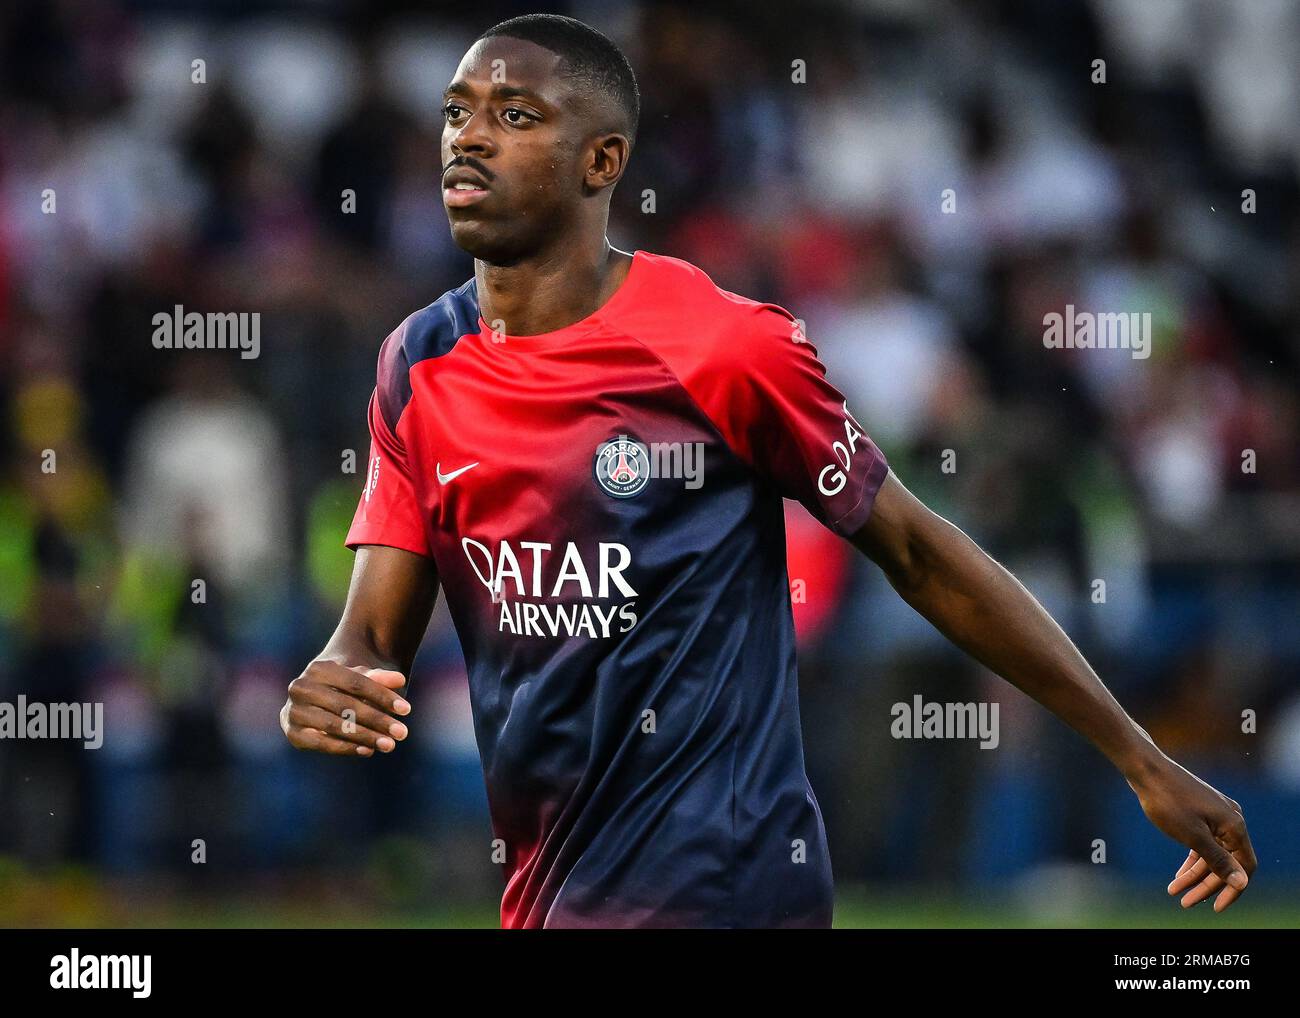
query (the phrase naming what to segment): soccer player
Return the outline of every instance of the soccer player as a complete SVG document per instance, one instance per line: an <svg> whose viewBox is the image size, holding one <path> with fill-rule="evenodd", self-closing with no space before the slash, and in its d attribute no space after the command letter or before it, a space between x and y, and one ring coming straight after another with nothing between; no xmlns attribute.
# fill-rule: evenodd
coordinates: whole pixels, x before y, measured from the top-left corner
<svg viewBox="0 0 1300 1018"><path fill-rule="evenodd" d="M455 242L475 258L474 277L404 320L382 345L368 414L372 445L364 491L345 543L357 551L349 595L336 633L291 686L280 723L295 748L362 757L393 751L407 733L405 684L441 584L463 649L494 834L506 847L502 926L830 926L832 875L821 813L804 769L781 498L793 498L877 563L901 596L957 645L1054 712L1104 752L1130 784L1151 822L1191 850L1169 887L1188 906L1217 893L1216 912L1236 900L1256 866L1240 806L1165 756L1117 703L1059 627L1019 583L956 528L927 509L897 480L786 309L721 290L697 267L669 256L613 249L606 239L610 194L626 169L636 135L640 99L632 70L617 46L579 21L531 14L495 25L469 48L444 96L443 199Z"/></svg>

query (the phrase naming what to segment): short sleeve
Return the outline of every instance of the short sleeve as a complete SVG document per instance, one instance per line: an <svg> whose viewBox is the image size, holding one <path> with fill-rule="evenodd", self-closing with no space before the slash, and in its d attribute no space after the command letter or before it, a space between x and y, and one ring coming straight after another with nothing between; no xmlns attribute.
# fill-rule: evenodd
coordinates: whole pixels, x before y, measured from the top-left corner
<svg viewBox="0 0 1300 1018"><path fill-rule="evenodd" d="M366 544L385 545L432 557L420 503L413 479L412 467L404 444L385 419L380 406L379 394L377 389L371 396L368 412L370 451L365 484L354 518L345 540L346 547L353 548Z"/></svg>
<svg viewBox="0 0 1300 1018"><path fill-rule="evenodd" d="M725 358L729 377L728 394L722 409L726 423L723 429L734 450L785 497L801 502L817 520L844 537L852 536L865 522L888 471L887 460L851 411L844 396L829 380L815 349L789 311L772 304L759 304L742 317Z"/></svg>

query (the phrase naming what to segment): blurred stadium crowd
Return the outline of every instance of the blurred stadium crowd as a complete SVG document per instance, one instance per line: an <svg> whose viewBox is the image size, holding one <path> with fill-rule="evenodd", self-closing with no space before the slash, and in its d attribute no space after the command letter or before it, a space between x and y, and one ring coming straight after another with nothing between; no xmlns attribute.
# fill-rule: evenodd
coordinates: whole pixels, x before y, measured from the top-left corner
<svg viewBox="0 0 1300 1018"><path fill-rule="evenodd" d="M1300 386L1300 4L1059 0L1053 3L862 0L824 5L599 2L559 5L623 44L643 86L642 136L615 199L610 241L693 260L725 288L790 308L902 480L1010 567L1045 603L1160 746L1243 804L1263 870L1300 883ZM412 679L414 737L390 757L348 762L294 753L276 725L286 686L331 633L353 558L341 543L361 489L377 344L404 316L470 276L473 263L451 244L439 192L439 93L477 32L527 8L517 4L15 0L0 17L0 700L103 701L107 729L101 750L51 741L0 745L0 854L33 867L79 862L107 874L199 886L234 878L277 889L318 868L388 880L394 897L498 894L459 649L441 605ZM1108 844L1108 873L1168 879L1182 854L1147 824L1122 779L1080 737L945 644L850 549L793 506L788 513L809 772L828 823L837 879L978 888L1042 865L1089 862L1096 837ZM891 703L927 699L1001 701L1001 746L891 740ZM261 356L154 349L151 318L180 304L188 310L261 312ZM1043 316L1070 305L1098 312L1150 312L1154 352L1045 349ZM206 843L206 866L192 865L195 838Z"/></svg>

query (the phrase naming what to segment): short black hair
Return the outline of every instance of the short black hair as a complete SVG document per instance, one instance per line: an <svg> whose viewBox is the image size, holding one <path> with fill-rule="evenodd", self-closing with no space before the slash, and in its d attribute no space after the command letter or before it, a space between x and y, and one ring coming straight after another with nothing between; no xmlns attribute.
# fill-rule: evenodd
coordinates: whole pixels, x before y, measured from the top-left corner
<svg viewBox="0 0 1300 1018"><path fill-rule="evenodd" d="M633 69L621 49L606 36L577 19L555 14L536 13L515 17L499 23L486 31L475 41L495 37L508 37L530 42L550 50L561 58L560 70L562 74L614 99L624 116L626 135L634 142L639 120L640 95Z"/></svg>

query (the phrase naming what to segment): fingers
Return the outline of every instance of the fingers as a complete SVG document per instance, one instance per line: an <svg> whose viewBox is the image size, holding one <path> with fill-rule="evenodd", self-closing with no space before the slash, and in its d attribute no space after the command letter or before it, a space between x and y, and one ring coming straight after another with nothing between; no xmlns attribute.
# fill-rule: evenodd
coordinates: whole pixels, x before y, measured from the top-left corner
<svg viewBox="0 0 1300 1018"><path fill-rule="evenodd" d="M1209 865L1193 850L1175 878L1167 887L1168 894L1175 895L1186 892L1180 903L1185 909L1203 901L1224 885L1224 881L1209 869ZM1236 889L1230 888L1236 897ZM1216 911L1222 910L1216 904Z"/></svg>
<svg viewBox="0 0 1300 1018"><path fill-rule="evenodd" d="M1207 899L1222 887L1222 892L1215 900L1213 908L1216 913L1223 911L1236 901L1245 889L1245 885L1239 887L1228 885L1216 874L1210 873L1202 883L1182 898L1181 905L1186 909Z"/></svg>
<svg viewBox="0 0 1300 1018"><path fill-rule="evenodd" d="M367 746L355 744L326 734L316 729L304 728L291 730L289 740L296 748L321 752L333 755L351 755L368 756L373 755L374 750Z"/></svg>
<svg viewBox="0 0 1300 1018"><path fill-rule="evenodd" d="M289 685L289 697L281 711L280 724L290 742L297 748L329 753L367 756L394 751L397 741L407 738L408 728L394 716L409 714L411 705L394 691L407 685L405 675L390 669L348 667L333 661L312 661L304 672Z"/></svg>
<svg viewBox="0 0 1300 1018"><path fill-rule="evenodd" d="M1185 908L1199 903L1223 885L1223 881L1212 872L1205 860L1197 856L1195 863L1180 870L1180 874L1166 889L1171 896L1185 893L1180 903Z"/></svg>
<svg viewBox="0 0 1300 1018"><path fill-rule="evenodd" d="M1222 881L1240 889L1244 888L1248 880L1247 875L1229 851L1223 847L1209 830L1205 828L1194 833L1192 845L1216 876Z"/></svg>
<svg viewBox="0 0 1300 1018"><path fill-rule="evenodd" d="M293 704L289 713L291 728L311 728L350 743L367 746L382 752L390 752L397 746L394 738L369 727L360 727L350 719L317 706L308 704ZM401 731L405 735L405 727L394 723Z"/></svg>
<svg viewBox="0 0 1300 1018"><path fill-rule="evenodd" d="M1258 864L1240 806L1232 802L1236 815L1230 819L1222 835L1224 842L1240 863L1248 878L1256 871Z"/></svg>
<svg viewBox="0 0 1300 1018"><path fill-rule="evenodd" d="M1179 894L1198 883L1209 871L1209 867L1193 849L1178 871L1173 881L1168 885L1167 890L1169 894L1174 895Z"/></svg>
<svg viewBox="0 0 1300 1018"><path fill-rule="evenodd" d="M1232 905L1245 889L1258 865L1240 805L1188 772L1180 770L1174 773L1190 777L1194 786L1189 791L1186 781L1175 781L1169 789L1158 784L1149 796L1140 800L1147 815L1157 827L1189 846L1190 851L1167 886L1169 895L1182 895L1181 907L1189 908L1217 894L1213 910L1220 912Z"/></svg>
<svg viewBox="0 0 1300 1018"><path fill-rule="evenodd" d="M390 716L352 697L327 687L305 685L291 694L290 703L298 706L319 708L333 716L339 727L331 727L323 729L335 735L346 736L360 729L366 729L378 736L389 736L395 739L404 739L407 733L406 726Z"/></svg>
<svg viewBox="0 0 1300 1018"><path fill-rule="evenodd" d="M1214 912L1221 912L1232 904L1240 895L1248 884L1249 878L1257 869L1257 861L1240 806L1234 800L1228 800L1234 811L1216 833L1230 852L1233 859L1239 866L1240 880L1229 878L1228 885L1215 901Z"/></svg>
<svg viewBox="0 0 1300 1018"><path fill-rule="evenodd" d="M1228 886L1219 896L1215 901L1213 908L1216 913L1221 912L1232 904L1240 895L1244 889Z"/></svg>
<svg viewBox="0 0 1300 1018"><path fill-rule="evenodd" d="M1183 908L1189 908L1207 899L1223 886L1224 882L1217 874L1209 873L1200 883L1193 888L1182 898L1180 903Z"/></svg>
<svg viewBox="0 0 1300 1018"><path fill-rule="evenodd" d="M313 682L328 686L355 697L391 715L398 716L410 713L410 704L393 691L405 684L405 677L393 670L349 668L334 662L319 661L313 663L304 675L310 674Z"/></svg>
<svg viewBox="0 0 1300 1018"><path fill-rule="evenodd" d="M406 683L406 678L401 672L385 669L357 669L364 675L374 681L390 689L395 690L402 688Z"/></svg>
<svg viewBox="0 0 1300 1018"><path fill-rule="evenodd" d="M1219 844L1208 832L1197 836L1197 848L1193 850L1168 888L1169 894L1178 894L1186 891L1180 902L1182 908L1189 908L1204 901L1222 889L1223 893L1215 901L1214 910L1219 913L1230 906L1247 886L1248 876L1236 856ZM1244 837L1244 820L1240 835ZM1231 836L1237 836L1235 830Z"/></svg>

